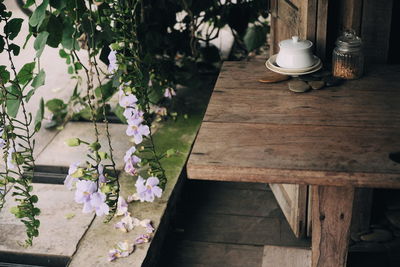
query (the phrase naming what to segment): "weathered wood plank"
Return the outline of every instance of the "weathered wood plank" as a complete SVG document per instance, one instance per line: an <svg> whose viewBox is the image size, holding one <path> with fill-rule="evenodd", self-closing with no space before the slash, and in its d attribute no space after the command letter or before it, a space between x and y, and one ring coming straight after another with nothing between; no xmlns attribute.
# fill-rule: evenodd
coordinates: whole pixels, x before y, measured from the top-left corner
<svg viewBox="0 0 400 267"><path fill-rule="evenodd" d="M285 220L278 217L261 217L243 216L216 214L207 214L206 216L203 213L199 214L194 214L186 224L185 231L183 238L187 240L237 244L258 245L263 245L267 244L276 245L300 245L307 246L307 241L298 241L290 230L290 229Z"/></svg>
<svg viewBox="0 0 400 267"><path fill-rule="evenodd" d="M298 94L288 91L286 83L277 84L264 88L259 85L260 89L227 89L216 87L205 116L204 121L217 122L236 122L286 124L346 126L373 127L396 127L400 130L400 95L398 91L382 91L381 94L376 94L377 86L372 80L367 78L351 86L322 91L316 93ZM333 109L333 103L341 108Z"/></svg>
<svg viewBox="0 0 400 267"><path fill-rule="evenodd" d="M206 181L192 180L188 182L188 186L189 190L198 191L202 190L204 188L214 187L216 191L217 188L221 190L225 189L230 190L249 190L256 191L254 190L265 191L270 191L270 189L267 184L263 183L259 183L243 182L241 183L225 181Z"/></svg>
<svg viewBox="0 0 400 267"><path fill-rule="evenodd" d="M317 9L317 15L318 21L316 27L316 36L315 51L317 56L321 58L324 62L327 58L327 52L326 54L327 45L327 41L328 33L327 35L328 23L328 15L329 1L327 0L318 0ZM327 18L325 19L319 19L321 18Z"/></svg>
<svg viewBox="0 0 400 267"><path fill-rule="evenodd" d="M276 183L286 183L344 185L352 185L360 187L400 187L400 165L389 159L389 153L400 146L400 141L397 128L374 128L368 129L356 127L305 126L297 125L250 124L240 123L224 123L204 122L199 133L188 164L188 176L192 179L265 182Z"/></svg>
<svg viewBox="0 0 400 267"><path fill-rule="evenodd" d="M285 184L270 184L270 187L275 196L276 200L279 204L280 207L293 231L294 235L299 238L305 236L306 222L306 216L307 194L307 186L303 185Z"/></svg>
<svg viewBox="0 0 400 267"><path fill-rule="evenodd" d="M313 229L312 240L312 267L342 267L346 266L348 245L350 234L350 226L352 214L352 205L354 197L354 187L344 187L314 186L312 194L312 210L313 216L312 225Z"/></svg>
<svg viewBox="0 0 400 267"><path fill-rule="evenodd" d="M361 36L363 41L365 58L367 62L376 63L388 63L388 55L391 27L391 23L393 0L384 0L379 1L371 0L363 0L363 8L361 32Z"/></svg>
<svg viewBox="0 0 400 267"><path fill-rule="evenodd" d="M371 215L372 209L373 193L373 189L369 188L356 188L355 191L353 206L353 216L351 224L351 232L357 233L358 232L368 231L370 228Z"/></svg>
<svg viewBox="0 0 400 267"><path fill-rule="evenodd" d="M267 245L269 246L264 246L264 251L263 258L262 267L295 267L293 266L300 267L311 267L311 250L308 248L286 247L280 246L273 246Z"/></svg>
<svg viewBox="0 0 400 267"><path fill-rule="evenodd" d="M198 184L187 189L187 194L186 199L187 203L185 205L195 209L197 213L214 214L238 215L247 216L270 217L273 213L274 217L279 208L272 192L266 189L267 185L264 185L264 190L250 190L246 189L242 190L234 189L229 189L221 187L207 186L202 186L199 184Z"/></svg>
<svg viewBox="0 0 400 267"><path fill-rule="evenodd" d="M238 245L204 242L182 241L177 245L175 256L172 262L168 262L165 266L185 267L204 266L232 266L243 267L241 266L256 267L260 267L262 259L263 247L261 246Z"/></svg>

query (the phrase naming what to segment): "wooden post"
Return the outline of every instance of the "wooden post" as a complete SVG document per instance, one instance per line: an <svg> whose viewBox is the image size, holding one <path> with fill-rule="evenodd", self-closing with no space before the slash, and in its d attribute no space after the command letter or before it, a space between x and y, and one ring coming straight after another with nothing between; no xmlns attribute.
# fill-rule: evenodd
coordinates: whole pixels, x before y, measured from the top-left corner
<svg viewBox="0 0 400 267"><path fill-rule="evenodd" d="M352 212L352 208L354 196L354 187L349 187L317 186L312 186L312 263L311 267L346 267L348 244L350 233L350 227Z"/></svg>

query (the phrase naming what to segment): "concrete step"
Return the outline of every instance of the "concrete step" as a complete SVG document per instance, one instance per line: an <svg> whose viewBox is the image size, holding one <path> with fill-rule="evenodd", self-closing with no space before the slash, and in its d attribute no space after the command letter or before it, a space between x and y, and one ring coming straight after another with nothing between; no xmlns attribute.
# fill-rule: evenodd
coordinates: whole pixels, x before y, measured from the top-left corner
<svg viewBox="0 0 400 267"><path fill-rule="evenodd" d="M37 195L39 199L37 206L41 209L41 213L38 218L41 222L39 237L35 238L32 247L26 248L18 244L26 239L25 226L9 212L10 208L17 205L9 193L6 198L6 203L0 215L0 262L11 262L23 264L28 264L48 266L61 266L66 264L72 257L75 252L79 242L91 224L95 214L81 214L82 206L74 202L74 193L66 189L64 185L44 184L35 184L33 193Z"/></svg>

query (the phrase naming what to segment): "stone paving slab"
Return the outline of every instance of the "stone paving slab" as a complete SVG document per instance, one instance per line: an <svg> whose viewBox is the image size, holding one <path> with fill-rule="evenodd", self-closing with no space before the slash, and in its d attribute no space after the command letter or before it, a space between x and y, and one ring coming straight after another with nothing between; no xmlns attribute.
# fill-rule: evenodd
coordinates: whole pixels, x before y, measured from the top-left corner
<svg viewBox="0 0 400 267"><path fill-rule="evenodd" d="M50 166L67 167L71 164L77 162L86 162L87 147L86 145L82 145L75 147L70 147L64 143L68 139L78 137L82 140L89 142L94 142L94 131L92 123L88 122L68 122L65 127L47 146L40 154L37 158L36 165L41 166ZM116 166L117 170L122 170L124 166L123 159L126 150L132 145L125 133L127 125L121 124L109 124L109 128L111 136L112 145L114 150L114 158L117 165ZM105 124L100 123L98 124L100 135L100 143L102 147L101 151L108 151L108 145L105 133Z"/></svg>
<svg viewBox="0 0 400 267"><path fill-rule="evenodd" d="M0 259L5 258L7 253L36 254L44 255L42 257L51 256L59 256L72 257L80 240L90 225L94 217L94 214L81 214L82 206L74 202L74 192L68 190L62 185L40 184L34 184L34 189L33 193L37 195L39 199L37 206L41 209L41 213L38 218L41 222L39 237L35 238L32 247L25 248L19 245L18 242L24 242L26 235L25 230L25 226L9 212L10 207L17 206L9 193L7 196L6 203L0 215Z"/></svg>

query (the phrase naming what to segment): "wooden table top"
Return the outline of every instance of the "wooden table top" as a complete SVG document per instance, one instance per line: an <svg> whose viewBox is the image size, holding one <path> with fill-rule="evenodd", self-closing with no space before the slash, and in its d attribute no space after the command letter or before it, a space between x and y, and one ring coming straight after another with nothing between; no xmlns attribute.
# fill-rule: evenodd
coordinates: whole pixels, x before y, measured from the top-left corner
<svg viewBox="0 0 400 267"><path fill-rule="evenodd" d="M204 119L188 163L188 177L192 179L263 182L268 183L287 183L368 187L400 188L400 164L393 162L389 157L389 153L400 151L400 66L380 66L369 71L361 80L347 81L342 85L299 94L288 90L287 82L272 84L265 84L257 82L267 71L262 61L252 62L224 62Z"/></svg>

